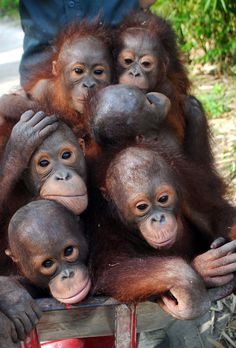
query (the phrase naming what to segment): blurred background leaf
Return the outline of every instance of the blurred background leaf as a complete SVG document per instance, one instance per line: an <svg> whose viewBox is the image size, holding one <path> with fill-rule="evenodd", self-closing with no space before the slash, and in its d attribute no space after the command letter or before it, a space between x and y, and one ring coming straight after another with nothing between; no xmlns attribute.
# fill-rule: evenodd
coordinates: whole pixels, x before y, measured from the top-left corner
<svg viewBox="0 0 236 348"><path fill-rule="evenodd" d="M178 39L186 58L189 63L206 63L215 64L219 72L228 72L235 75L236 57L236 0L157 0L152 7L153 12L170 20L177 34Z"/></svg>

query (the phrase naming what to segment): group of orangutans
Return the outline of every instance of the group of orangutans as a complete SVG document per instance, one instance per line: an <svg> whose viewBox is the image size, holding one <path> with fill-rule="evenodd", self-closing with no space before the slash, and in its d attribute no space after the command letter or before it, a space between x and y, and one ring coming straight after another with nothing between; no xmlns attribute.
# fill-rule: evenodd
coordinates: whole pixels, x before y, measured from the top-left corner
<svg viewBox="0 0 236 348"><path fill-rule="evenodd" d="M63 30L55 40L52 56L33 69L30 81L18 92L2 96L0 103L0 218L1 229L0 272L0 343L7 338L11 348L28 333L37 322L41 314L33 297L47 294L47 289L59 302L76 304L89 294L105 294L125 302L137 302L151 298L170 314L179 319L193 319L209 309L210 301L218 299L232 292L235 286L236 256L236 210L225 199L225 185L216 172L210 146L210 135L205 114L199 102L190 95L190 84L177 47L174 33L167 21L148 12L138 12L127 19L112 33L99 23L87 23L73 24Z"/></svg>

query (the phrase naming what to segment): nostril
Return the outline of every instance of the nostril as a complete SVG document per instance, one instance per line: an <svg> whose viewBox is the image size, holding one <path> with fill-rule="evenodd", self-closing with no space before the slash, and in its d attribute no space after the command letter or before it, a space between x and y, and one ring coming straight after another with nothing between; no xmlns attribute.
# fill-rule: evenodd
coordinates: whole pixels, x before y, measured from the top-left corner
<svg viewBox="0 0 236 348"><path fill-rule="evenodd" d="M75 273L74 275L74 271L70 271L69 275L69 279L70 278L74 277Z"/></svg>
<svg viewBox="0 0 236 348"><path fill-rule="evenodd" d="M65 172L61 173L57 173L55 176L55 180L59 181L60 180L69 180L71 178L71 174L69 172L67 173L68 172Z"/></svg>
<svg viewBox="0 0 236 348"><path fill-rule="evenodd" d="M132 76L136 77L140 76L140 73L139 72L131 71L129 74Z"/></svg>
<svg viewBox="0 0 236 348"><path fill-rule="evenodd" d="M165 216L162 214L160 218L160 224L164 224L166 221Z"/></svg>
<svg viewBox="0 0 236 348"><path fill-rule="evenodd" d="M61 277L62 281L63 280L70 278L73 278L75 274L74 271L72 271L66 270L62 276Z"/></svg>
<svg viewBox="0 0 236 348"><path fill-rule="evenodd" d="M88 89L95 87L95 83L83 83L83 87L84 87Z"/></svg>
<svg viewBox="0 0 236 348"><path fill-rule="evenodd" d="M132 71L132 69L129 73L129 75L136 77L140 76L140 73L136 71Z"/></svg>
<svg viewBox="0 0 236 348"><path fill-rule="evenodd" d="M155 217L153 217L151 218L151 222L159 222L160 224L164 224L166 221L165 215L163 214L160 215L162 216L159 215Z"/></svg>
<svg viewBox="0 0 236 348"><path fill-rule="evenodd" d="M71 174L67 173L65 179L65 180L69 180L71 176L69 175Z"/></svg>

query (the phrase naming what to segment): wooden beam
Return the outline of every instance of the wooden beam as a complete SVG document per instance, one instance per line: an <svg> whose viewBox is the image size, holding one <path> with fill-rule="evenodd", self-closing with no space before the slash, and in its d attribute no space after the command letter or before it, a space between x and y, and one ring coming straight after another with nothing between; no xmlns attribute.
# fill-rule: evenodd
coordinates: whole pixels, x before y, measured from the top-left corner
<svg viewBox="0 0 236 348"><path fill-rule="evenodd" d="M136 305L134 304L128 305L124 304L120 304L115 307L116 312L115 321L115 347L118 348L136 348L137 331L136 328L137 324Z"/></svg>
<svg viewBox="0 0 236 348"><path fill-rule="evenodd" d="M103 297L94 297L88 299L77 305L73 305L66 309L64 305L59 303L53 299L41 299L37 300L44 313L37 326L40 341L54 340L58 339L80 337L92 337L114 335L115 333L115 319L116 307L122 304L111 298ZM142 302L137 307L137 332L144 331L149 331L166 327L175 320L164 312L163 312L157 304L150 302Z"/></svg>

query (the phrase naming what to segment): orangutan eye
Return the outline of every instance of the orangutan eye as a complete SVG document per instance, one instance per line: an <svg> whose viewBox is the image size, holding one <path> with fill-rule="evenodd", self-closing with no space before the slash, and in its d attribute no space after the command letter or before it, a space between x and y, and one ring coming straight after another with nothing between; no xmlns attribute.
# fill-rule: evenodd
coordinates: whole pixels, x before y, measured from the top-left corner
<svg viewBox="0 0 236 348"><path fill-rule="evenodd" d="M49 260L45 260L42 264L43 267L46 268L51 268L53 266L54 262L52 260L48 259Z"/></svg>
<svg viewBox="0 0 236 348"><path fill-rule="evenodd" d="M133 63L133 60L129 58L125 58L124 61L127 65L129 65Z"/></svg>
<svg viewBox="0 0 236 348"><path fill-rule="evenodd" d="M65 151L64 153L63 151L62 158L62 159L66 159L65 160L70 158L71 156L71 152L69 151Z"/></svg>
<svg viewBox="0 0 236 348"><path fill-rule="evenodd" d="M149 207L148 204L142 203L143 204L139 204L136 206L138 210L143 211L144 211Z"/></svg>
<svg viewBox="0 0 236 348"><path fill-rule="evenodd" d="M48 166L50 162L48 160L44 159L44 160L39 161L39 164L38 162L39 166L43 167L47 167Z"/></svg>
<svg viewBox="0 0 236 348"><path fill-rule="evenodd" d="M146 68L150 67L151 63L147 61L144 61L143 63L142 61L142 65Z"/></svg>
<svg viewBox="0 0 236 348"><path fill-rule="evenodd" d="M74 262L78 260L79 254L79 248L76 246L69 246L64 249L64 256L68 262Z"/></svg>
<svg viewBox="0 0 236 348"><path fill-rule="evenodd" d="M78 74L82 74L84 72L83 69L82 69L78 67L74 69L75 73Z"/></svg>
<svg viewBox="0 0 236 348"><path fill-rule="evenodd" d="M140 60L140 62L143 68L148 70L152 69L155 64L155 59L156 61L155 57L147 55L147 56L142 57Z"/></svg>
<svg viewBox="0 0 236 348"><path fill-rule="evenodd" d="M68 257L68 256L72 255L73 251L74 251L74 247L72 246L67 247L64 251L64 256Z"/></svg>
<svg viewBox="0 0 236 348"><path fill-rule="evenodd" d="M102 75L104 71L105 70L99 69L98 69L94 71L94 74L97 75Z"/></svg>
<svg viewBox="0 0 236 348"><path fill-rule="evenodd" d="M169 197L166 193L165 195L160 196L158 200L159 203L163 204L168 202Z"/></svg>

